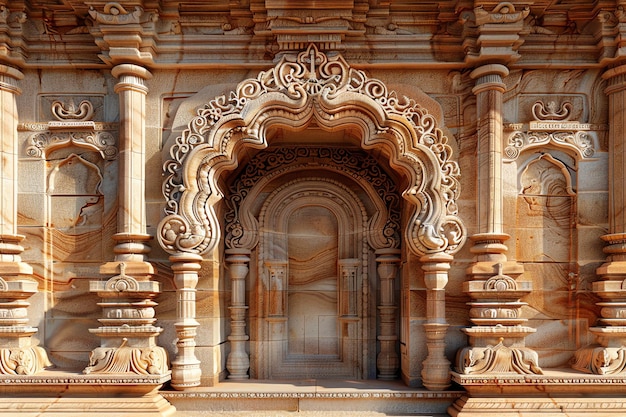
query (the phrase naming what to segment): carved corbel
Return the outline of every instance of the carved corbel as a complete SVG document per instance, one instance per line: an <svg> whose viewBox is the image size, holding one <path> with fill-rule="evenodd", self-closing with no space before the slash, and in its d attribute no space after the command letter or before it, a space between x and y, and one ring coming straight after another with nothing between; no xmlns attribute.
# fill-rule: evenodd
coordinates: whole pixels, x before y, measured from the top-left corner
<svg viewBox="0 0 626 417"><path fill-rule="evenodd" d="M93 22L89 30L95 38L97 44L104 51L108 51L101 58L105 61L115 64L131 62L144 65L153 63L153 56L154 38L156 34L154 22L158 17L157 12L147 12L137 5L133 10L128 10L119 3L112 2L106 4L101 12L90 6L89 15Z"/></svg>
<svg viewBox="0 0 626 417"><path fill-rule="evenodd" d="M466 61L479 63L487 61L505 63L513 62L519 58L517 51L523 42L519 36L524 30L524 19L530 14L530 9L527 7L521 11L517 11L512 3L502 2L490 11L486 10L481 6L474 8L474 13L476 29L476 36L475 41L467 44L473 48L466 50Z"/></svg>

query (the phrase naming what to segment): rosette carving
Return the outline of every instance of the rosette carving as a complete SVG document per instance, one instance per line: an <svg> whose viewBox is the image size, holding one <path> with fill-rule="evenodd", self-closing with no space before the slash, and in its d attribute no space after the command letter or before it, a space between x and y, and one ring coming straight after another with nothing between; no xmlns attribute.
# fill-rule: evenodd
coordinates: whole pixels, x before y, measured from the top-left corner
<svg viewBox="0 0 626 417"><path fill-rule="evenodd" d="M459 192L459 167L451 158L452 151L443 132L437 126L437 120L415 101L388 90L382 81L368 77L364 71L351 68L340 55L330 56L320 52L312 44L307 50L295 55L285 55L273 69L259 73L258 77L242 81L230 94L217 97L198 110L196 116L169 149L169 158L164 164L165 219L159 225L159 240L164 249L172 253L183 252L203 253L211 249L219 239L220 225L212 207L222 196L218 184L219 170L237 165L236 143L246 143L257 148L265 148L267 144L264 133L270 124L276 123L302 129L313 119L324 128L334 129L340 126L352 126L361 131L363 148L370 149L377 146L388 147L392 166L400 166L409 178L408 187L399 193L417 207L407 230L410 248L418 255L437 252L455 252L466 239L466 232L459 218L456 203ZM244 238L246 231L236 207L238 203L232 199L227 224L227 246L232 247L248 247L255 244L254 235ZM396 247L396 219L391 219L384 232L390 242L382 246ZM245 197L240 189L235 198Z"/></svg>

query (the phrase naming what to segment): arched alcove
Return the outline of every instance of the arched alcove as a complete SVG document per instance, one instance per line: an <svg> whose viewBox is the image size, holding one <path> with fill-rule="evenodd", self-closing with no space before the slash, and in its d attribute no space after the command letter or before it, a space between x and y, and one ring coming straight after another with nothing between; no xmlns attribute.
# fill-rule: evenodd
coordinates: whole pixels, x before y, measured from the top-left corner
<svg viewBox="0 0 626 417"><path fill-rule="evenodd" d="M179 137L169 141L164 166L165 216L158 227L157 238L162 248L172 254L173 261L198 255L219 262L226 253L226 268L232 281L230 351L226 365L230 378L261 377L292 377L317 363L318 371L310 373L310 377L372 378L376 376L390 378L398 375L400 298L393 294L402 252L421 258L428 274L438 274L436 280L427 280L429 289L443 290L446 265L466 239L466 231L458 215L459 170L438 120L417 102L388 90L384 83L350 67L340 55L325 55L312 46L297 55L285 55L275 67L241 83L227 96L219 96L202 107ZM289 288L300 285L288 271L297 270L288 237L298 228L315 235L315 228L295 226L292 218L312 210L326 226L334 224L336 246L328 269L333 277L332 329L338 330L328 357L309 355L292 348L296 340L289 337ZM404 335L411 350L423 349L427 341L417 342L415 334ZM433 307L428 319L441 324L444 307ZM268 159L262 160L262 154L272 157L271 168L260 168ZM244 175L249 166L257 170L254 178ZM444 302L442 296L430 302L431 307ZM283 201L292 198L292 206L282 207ZM407 324L402 326L410 334L415 326ZM418 356L410 353L402 357L412 361ZM438 358L428 364L441 369ZM182 360L174 362L174 384L178 365ZM443 386L449 376L442 372ZM410 383L416 376L404 376ZM269 198L279 192L280 199ZM408 372L419 368L411 365Z"/></svg>

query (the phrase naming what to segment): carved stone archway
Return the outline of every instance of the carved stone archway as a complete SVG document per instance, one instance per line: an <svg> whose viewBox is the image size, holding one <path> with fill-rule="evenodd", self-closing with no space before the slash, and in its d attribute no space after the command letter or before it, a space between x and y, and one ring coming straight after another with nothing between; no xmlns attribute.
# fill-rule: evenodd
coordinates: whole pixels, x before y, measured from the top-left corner
<svg viewBox="0 0 626 417"><path fill-rule="evenodd" d="M409 219L403 227L402 245L421 258L424 271L428 303L426 332L429 355L424 363L423 382L429 388L443 388L449 383L448 363L443 354L445 329L443 293L452 256L464 243L467 234L457 214L459 168L451 158L452 151L435 117L412 99L399 97L380 80L369 78L363 71L351 68L341 56L321 53L313 45L298 55L285 55L274 68L242 82L227 96L217 97L201 108L185 130L168 149L169 155L164 167L166 177L163 184L163 192L166 199L165 216L159 225L157 237L162 248L170 253L179 294L178 357L173 362L173 387L185 387L199 384L199 363L193 352L196 326L193 294L197 278L197 261L217 246L223 236L215 205L224 197L219 185L220 174L234 169L239 164L241 150L247 148L265 149L268 145L268 129L278 126L300 131L312 123L324 130L351 129L360 139L360 147L365 150L377 149L388 161L389 166L405 179L401 194L411 207ZM244 281L248 271L249 247L236 247L226 253L232 282L231 353L228 360L232 376L244 377L248 359L246 353Z"/></svg>

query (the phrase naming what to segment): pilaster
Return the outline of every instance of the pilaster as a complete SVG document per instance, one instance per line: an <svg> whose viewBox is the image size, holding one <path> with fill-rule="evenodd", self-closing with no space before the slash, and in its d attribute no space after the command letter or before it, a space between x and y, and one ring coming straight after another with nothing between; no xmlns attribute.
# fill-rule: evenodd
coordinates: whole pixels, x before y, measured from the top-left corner
<svg viewBox="0 0 626 417"><path fill-rule="evenodd" d="M395 284L400 262L400 251L397 249L380 249L376 251L377 270L379 278L380 294L380 302L378 306L379 316L379 329L377 338L380 345L377 361L378 379L395 379L397 375L399 367L399 358L396 350L396 346L398 338L397 329L397 306L395 300Z"/></svg>
<svg viewBox="0 0 626 417"><path fill-rule="evenodd" d="M626 144L623 133L626 126L626 64L607 70L603 77L609 81L605 92L609 99L609 234L602 236L602 240L607 243L604 251L607 256L606 262L595 271L599 279L593 283L592 290L602 300L596 304L600 309L601 316L596 326L589 328L590 332L596 336L597 343L580 349L576 353L572 367L583 372L602 375L626 374L626 195Z"/></svg>
<svg viewBox="0 0 626 417"><path fill-rule="evenodd" d="M29 304L26 300L37 292L37 282L28 278L32 273L32 268L21 260L21 254L24 249L20 243L24 237L17 234L17 179L18 147L16 95L21 92L16 83L24 77L20 71L8 66L0 65L0 375L32 375L51 365L45 351L31 338L39 329L29 326L28 308Z"/></svg>
<svg viewBox="0 0 626 417"><path fill-rule="evenodd" d="M423 363L422 376L423 385L430 390L440 390L447 389L450 385L450 362L445 356L445 338L448 326L446 322L445 303L445 287L448 281L448 273L453 257L445 252L421 256L422 268L425 274L424 278L426 289L426 313L427 321L424 325L428 354L426 359Z"/></svg>
<svg viewBox="0 0 626 417"><path fill-rule="evenodd" d="M102 298L103 318L99 320L103 326L89 330L101 338L101 346L92 351L89 365L83 373L119 373L163 375L169 373L166 351L157 345L156 338L163 330L153 325L156 321L154 308L156 304L153 300L160 292L159 283L151 280L154 268L145 258L150 249L147 243L152 237L146 233L145 206L145 97L148 91L144 81L152 76L145 68L132 64L122 64L113 68L112 73L119 80L115 87L120 103L120 136L117 233L113 237L116 242L114 249L116 259L101 266L100 272L107 275L116 274L104 282L96 281L91 282L90 291L95 292Z"/></svg>
<svg viewBox="0 0 626 417"><path fill-rule="evenodd" d="M172 376L171 387L180 390L200 385L201 372L200 363L195 354L196 338L199 324L196 318L196 288L198 281L198 272L201 267L202 257L195 254L182 253L170 256L176 289L177 305L177 320L175 324L177 339L176 345L178 352L176 358L171 362L172 368Z"/></svg>
<svg viewBox="0 0 626 417"><path fill-rule="evenodd" d="M231 332L227 339L231 342L231 350L227 359L226 366L229 373L228 379L249 379L248 371L250 366L250 359L246 349L246 345L249 337L246 333L246 313L248 309L245 299L245 279L249 271L250 251L246 249L228 249L226 261L230 272L231 284L231 304L229 308L231 313Z"/></svg>
<svg viewBox="0 0 626 417"><path fill-rule="evenodd" d="M473 326L463 331L469 336L469 346L458 351L456 369L462 374L516 373L525 374L541 374L537 354L525 346L525 337L536 330L522 325L526 320L521 318L521 297L531 292L531 283L523 281L519 278L524 272L523 266L506 258L508 249L505 243L509 237L504 230L502 163L503 159L504 135L502 118L503 108L503 95L507 89L502 79L509 74L507 65L518 58L517 50L521 44L519 36L523 28L523 19L529 14L528 10L516 11L510 3L500 3L491 11L486 11L482 6L474 9L477 34L476 42L466 60L476 66L470 76L476 81L473 91L476 97L477 119L477 225L478 233L470 237L473 243L471 251L475 256L474 264L467 269L468 281L464 283L464 291L471 297L470 316Z"/></svg>

